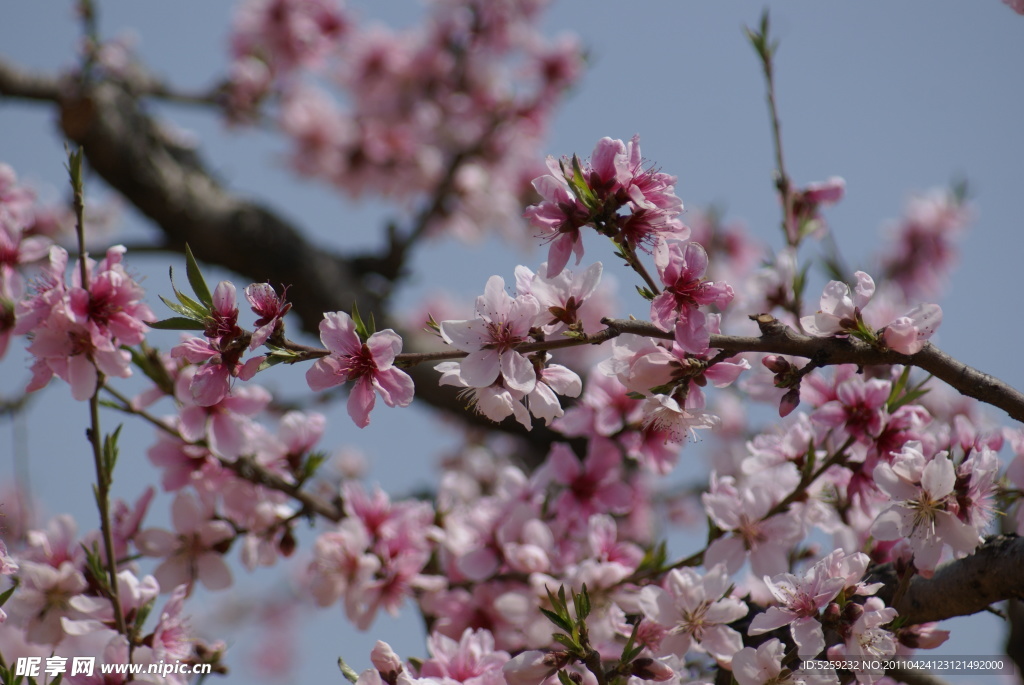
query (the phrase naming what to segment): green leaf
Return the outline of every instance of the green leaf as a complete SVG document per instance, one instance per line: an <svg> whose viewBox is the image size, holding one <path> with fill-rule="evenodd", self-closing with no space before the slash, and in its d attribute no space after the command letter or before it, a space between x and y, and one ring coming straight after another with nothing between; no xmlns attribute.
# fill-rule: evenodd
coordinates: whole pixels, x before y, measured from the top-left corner
<svg viewBox="0 0 1024 685"><path fill-rule="evenodd" d="M572 174L565 174L563 165L563 173L574 193L588 208L592 210L596 209L598 203L597 199L584 176L579 158L574 154L571 161Z"/></svg>
<svg viewBox="0 0 1024 685"><path fill-rule="evenodd" d="M546 609L540 608L541 613L556 626L562 630L567 632L571 632L572 626L569 622L556 613Z"/></svg>
<svg viewBox="0 0 1024 685"><path fill-rule="evenodd" d="M169 273L172 289L179 302L192 314L191 318L195 318L199 320L203 320L211 315L211 311L210 307L205 306L188 296L178 290L174 282L173 273L173 267L169 267ZM189 316L187 313L183 315Z"/></svg>
<svg viewBox="0 0 1024 685"><path fill-rule="evenodd" d="M565 670L558 670L558 677L561 685L576 685L571 679L568 674Z"/></svg>
<svg viewBox="0 0 1024 685"><path fill-rule="evenodd" d="M636 289L640 296L649 301L651 301L655 298L655 294L649 288L642 286L636 285Z"/></svg>
<svg viewBox="0 0 1024 685"><path fill-rule="evenodd" d="M190 309L172 301L160 294L160 298L168 308L184 317L204 324L207 317L206 313L198 314Z"/></svg>
<svg viewBox="0 0 1024 685"><path fill-rule="evenodd" d="M183 317L174 317L146 324L151 328L159 330L190 330L201 331L205 329L203 323L192 318Z"/></svg>
<svg viewBox="0 0 1024 685"><path fill-rule="evenodd" d="M591 607L588 593L585 584L584 584L580 593L572 592L572 598L576 614L577 620L581 621L589 615Z"/></svg>
<svg viewBox="0 0 1024 685"><path fill-rule="evenodd" d="M201 302L211 309L213 305L211 293L208 287L192 252L189 245L186 242L185 249L187 278L194 292Z"/></svg>
<svg viewBox="0 0 1024 685"><path fill-rule="evenodd" d="M123 424L117 427L113 433L105 436L103 448L103 463L107 473L107 477L111 478L119 453L117 443Z"/></svg>
<svg viewBox="0 0 1024 685"><path fill-rule="evenodd" d="M75 151L67 150L68 158L68 162L65 167L69 173L70 181L73 191L77 194L81 194L83 185L82 175L83 149L80 147Z"/></svg>
<svg viewBox="0 0 1024 685"><path fill-rule="evenodd" d="M133 348L128 348L134 364L166 394L173 395L174 382L160 357L159 352L143 343L139 349Z"/></svg>
<svg viewBox="0 0 1024 685"><path fill-rule="evenodd" d="M339 656L338 661L339 669L345 678L351 683L356 683L359 676L357 672L353 669Z"/></svg>
<svg viewBox="0 0 1024 685"><path fill-rule="evenodd" d="M572 652L580 651L582 649L575 640L568 635L561 633L552 634L552 639L566 647L566 648Z"/></svg>
<svg viewBox="0 0 1024 685"><path fill-rule="evenodd" d="M369 330L359 313L357 303L353 302L351 317L355 325L355 330L361 340L365 342L369 338L373 331ZM371 317L371 326L372 324L372 315Z"/></svg>
<svg viewBox="0 0 1024 685"><path fill-rule="evenodd" d="M892 386L890 394L887 400L888 410L891 413L894 409L894 404L906 387L909 377L911 366L904 366L903 370L896 382Z"/></svg>
<svg viewBox="0 0 1024 685"><path fill-rule="evenodd" d="M327 460L327 455L323 452L311 452L303 463L300 472L299 477L300 483L314 476L319 467Z"/></svg>
<svg viewBox="0 0 1024 685"><path fill-rule="evenodd" d="M912 403L930 391L930 389L924 388L909 391L898 400L891 405L889 409L890 412L894 411L905 405Z"/></svg>
<svg viewBox="0 0 1024 685"><path fill-rule="evenodd" d="M548 599L557 615L565 620L569 619L567 608L564 599L564 589L560 588L559 596L557 596L545 585L545 589Z"/></svg>
<svg viewBox="0 0 1024 685"><path fill-rule="evenodd" d="M15 585L10 588L2 593L0 593L0 608L9 600L17 586Z"/></svg>

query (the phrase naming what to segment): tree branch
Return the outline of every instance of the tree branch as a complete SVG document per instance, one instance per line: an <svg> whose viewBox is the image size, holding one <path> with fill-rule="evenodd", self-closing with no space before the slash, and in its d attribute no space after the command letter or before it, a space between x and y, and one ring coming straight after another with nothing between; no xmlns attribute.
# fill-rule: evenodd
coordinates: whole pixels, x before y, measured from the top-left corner
<svg viewBox="0 0 1024 685"><path fill-rule="evenodd" d="M761 329L761 337L711 335L710 347L735 352L758 352L791 355L810 359L819 366L838 364L854 364L861 366L898 364L916 366L930 373L963 394L1004 410L1013 419L1024 422L1024 394L996 378L960 362L928 342L920 352L913 355L906 355L890 350L883 350L852 338L819 338L800 334L768 314L753 317ZM650 323L632 320L605 319L604 324L621 332L669 340L673 339L673 333L664 331Z"/></svg>
<svg viewBox="0 0 1024 685"><path fill-rule="evenodd" d="M232 193L216 180L193 150L182 146L165 133L125 85L105 81L79 93L74 84L51 77L30 74L0 59L0 96L52 102L59 106L61 130L82 147L91 166L101 177L154 222L164 235L163 250L183 252L187 242L198 259L222 266L256 281L290 285L290 298L304 330L316 335L324 312L351 309L354 301L364 314L376 314L377 321L387 321L386 301L391 285L384 279L365 279L367 256L348 258L310 242L298 227L263 205ZM429 367L410 370L422 401L471 423L508 432L527 440L533 452L545 452L553 437L546 430L530 433L513 421L498 425L465 410L456 389L438 387L436 373Z"/></svg>
<svg viewBox="0 0 1024 685"><path fill-rule="evenodd" d="M908 625L938 621L949 618L974 614L984 610L992 604L1009 599L1024 599L1024 539L1016 535L998 535L988 539L971 555L939 566L932 578L914 577L905 595L895 607ZM871 570L870 579L887 583L877 594L889 604L899 581L890 563Z"/></svg>

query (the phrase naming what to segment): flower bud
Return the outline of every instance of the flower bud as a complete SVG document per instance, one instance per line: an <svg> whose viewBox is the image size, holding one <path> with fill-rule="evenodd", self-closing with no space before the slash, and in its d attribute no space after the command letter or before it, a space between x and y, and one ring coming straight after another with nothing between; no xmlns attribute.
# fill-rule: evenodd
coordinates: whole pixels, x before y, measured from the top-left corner
<svg viewBox="0 0 1024 685"><path fill-rule="evenodd" d="M403 671L402 663L389 644L382 641L377 641L370 655L371 661L374 666L381 675L382 679L389 683L396 683L399 674Z"/></svg>
<svg viewBox="0 0 1024 685"><path fill-rule="evenodd" d="M647 657L641 657L633 661L631 674L643 680L664 681L668 680L676 675L673 669L663 662Z"/></svg>

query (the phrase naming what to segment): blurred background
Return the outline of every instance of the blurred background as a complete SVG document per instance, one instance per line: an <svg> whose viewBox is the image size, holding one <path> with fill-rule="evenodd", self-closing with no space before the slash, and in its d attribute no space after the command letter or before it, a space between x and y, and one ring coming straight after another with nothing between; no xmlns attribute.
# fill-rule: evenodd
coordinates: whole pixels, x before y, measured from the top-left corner
<svg viewBox="0 0 1024 685"><path fill-rule="evenodd" d="M847 180L846 198L825 215L849 267L871 271L886 226L900 217L909 195L967 180L974 217L942 304L945 320L934 342L958 359L1024 388L1019 351L1024 330L1019 276L1024 247L1024 87L1019 68L1024 62L1024 19L997 0L916 0L899 3L873 0L842 4L794 0L772 6L773 34L782 42L777 58L777 91L788 171L798 186L837 175ZM575 33L589 50L589 70L554 122L545 152L586 156L601 136L626 139L639 132L645 157L678 178L676 191L688 208L714 207L770 248L782 247L771 138L760 66L742 31L760 20L764 2L676 3L665 0L631 4L557 0L545 15L547 33ZM375 640L386 639L402 656L424 656L422 626L414 612L380 617L366 634L349 627L340 608L306 611L270 601L289 580L281 567L249 573L235 562L236 590L187 604L198 622L229 642L230 683L243 683L270 669L259 661L294 647L295 682L341 682L335 664L337 655L362 670ZM262 198L325 245L342 248L382 245L382 228L402 210L384 203L347 201L323 185L298 180L285 168L286 143L268 133L227 128L213 112L160 103L159 114L194 137L210 166L236 192ZM83 532L97 526L91 490L92 469L85 438L87 406L73 402L60 382L36 396L23 414L0 421L0 487L28 487L41 502L37 525L56 513L71 512ZM101 34L107 39L127 31L148 68L185 90L208 88L227 66L231 4L189 0L172 3L105 0L98 3ZM366 455L369 482L379 482L395 496L430 488L432 469L459 436L429 410L376 410L370 428L358 430L339 403L321 408L330 426L320 446L333 454L347 448ZM468 301L495 272L510 282L517 263L536 269L546 254L492 239L471 246L444 239L421 245L398 303L413 308L427 293L446 288ZM0 157L47 200L66 197L65 155L50 108L0 98ZM52 74L73 65L80 34L71 3L24 3L0 7L0 56ZM156 477L144 454L153 437L150 429L127 420L113 493L131 501ZM965 655L999 654L1002 635L999 618L987 615L948 622L954 638L940 651ZM166 266L172 258L128 253L128 264L141 274L158 317L165 314L156 294L170 295ZM350 2L357 14L395 26L410 26L424 11L417 3ZM0 396L15 396L27 381L28 355L16 340L0 366ZM261 376L261 383L287 398L308 394L301 370L279 367ZM116 240L138 245L156 233L126 205ZM700 459L696 444L670 479L689 483ZM622 272L622 315L645 313ZM169 499L161 493L151 509L149 526L165 524ZM826 276L814 268L808 303L814 303ZM602 259L613 274L611 255L588 249L587 260ZM122 419L105 413L104 428L109 431ZM686 538L672 538L677 552L685 552ZM210 283L232 275L209 270ZM96 199L105 195L99 182L90 187Z"/></svg>

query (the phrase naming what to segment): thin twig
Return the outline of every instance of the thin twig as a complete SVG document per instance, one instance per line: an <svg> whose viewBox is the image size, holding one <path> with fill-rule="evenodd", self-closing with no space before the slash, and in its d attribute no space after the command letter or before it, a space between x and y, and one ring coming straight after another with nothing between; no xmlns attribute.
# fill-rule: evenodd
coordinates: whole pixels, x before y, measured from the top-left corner
<svg viewBox="0 0 1024 685"><path fill-rule="evenodd" d="M345 517L344 510L304 491L298 486L285 480L278 475L266 469L252 459L243 457L237 460L231 460L221 457L217 457L220 464L232 471L245 480L285 494L302 504L304 510L321 516L333 522L339 522ZM148 412L133 406L131 400L107 384L103 389L122 404L115 409L125 413L138 416L163 431L187 444L194 444L205 447L205 443L201 441L192 443L184 439L176 429Z"/></svg>
<svg viewBox="0 0 1024 685"><path fill-rule="evenodd" d="M116 628L120 634L129 637L127 626L119 593L117 573L117 562L114 552L113 534L110 513L110 487L112 483L112 464L105 463L99 415L99 390L103 383L103 374L96 368L96 386L89 400L90 426L86 434L92 447L96 476L95 497L100 517L101 531L105 552L110 598L112 602ZM76 229L79 251L80 283L83 290L89 293L89 273L85 246L83 185L82 180L82 150L69 153L69 171L73 193L73 203L76 220ZM90 353L90 363L95 364Z"/></svg>

